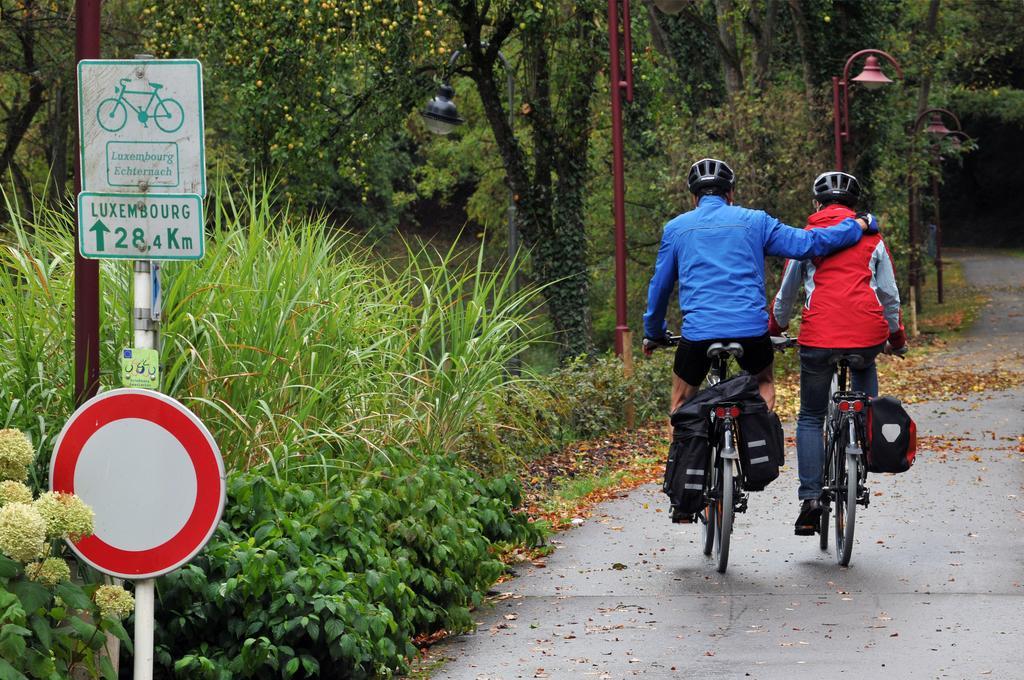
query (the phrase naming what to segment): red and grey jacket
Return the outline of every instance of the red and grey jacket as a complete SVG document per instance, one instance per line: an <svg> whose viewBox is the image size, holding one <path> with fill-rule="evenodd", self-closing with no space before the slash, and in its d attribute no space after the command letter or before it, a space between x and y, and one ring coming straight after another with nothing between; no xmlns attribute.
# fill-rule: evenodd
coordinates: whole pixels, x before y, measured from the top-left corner
<svg viewBox="0 0 1024 680"><path fill-rule="evenodd" d="M880 234L866 234L858 243L828 256L799 261L787 260L784 277L771 309L773 326L783 329L790 323L793 306L802 283L806 292L798 341L801 346L821 348L863 348L877 346L889 340L896 349L905 343L898 290L891 256ZM855 214L853 210L839 204L832 204L811 215L806 229L828 228Z"/></svg>

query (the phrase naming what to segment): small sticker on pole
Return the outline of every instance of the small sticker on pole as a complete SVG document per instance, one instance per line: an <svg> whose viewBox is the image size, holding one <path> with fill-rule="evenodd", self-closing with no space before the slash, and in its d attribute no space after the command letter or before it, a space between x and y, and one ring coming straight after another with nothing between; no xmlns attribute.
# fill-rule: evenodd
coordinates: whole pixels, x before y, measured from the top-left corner
<svg viewBox="0 0 1024 680"><path fill-rule="evenodd" d="M132 348L126 348L122 350L121 367L121 378L123 387L158 390L160 386L159 352L154 349Z"/></svg>

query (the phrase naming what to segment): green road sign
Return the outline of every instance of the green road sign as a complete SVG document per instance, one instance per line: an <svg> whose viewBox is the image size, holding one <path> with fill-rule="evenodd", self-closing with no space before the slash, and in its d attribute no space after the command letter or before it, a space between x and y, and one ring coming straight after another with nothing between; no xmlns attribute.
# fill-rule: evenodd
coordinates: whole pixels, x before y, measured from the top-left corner
<svg viewBox="0 0 1024 680"><path fill-rule="evenodd" d="M83 192L78 196L78 223L79 249L83 257L95 259L198 260L204 255L204 224L202 199L196 194L169 194L153 195Z"/></svg>
<svg viewBox="0 0 1024 680"><path fill-rule="evenodd" d="M78 63L79 130L83 191L189 194L206 195L202 75L201 63L195 59L85 60Z"/></svg>

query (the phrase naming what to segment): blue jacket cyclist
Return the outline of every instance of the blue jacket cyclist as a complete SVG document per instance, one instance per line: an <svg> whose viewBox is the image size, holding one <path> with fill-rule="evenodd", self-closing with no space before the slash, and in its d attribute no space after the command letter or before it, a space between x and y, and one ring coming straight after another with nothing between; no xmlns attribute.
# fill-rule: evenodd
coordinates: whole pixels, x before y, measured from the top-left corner
<svg viewBox="0 0 1024 680"><path fill-rule="evenodd" d="M680 341L675 355L671 406L672 412L696 394L711 365L706 351L713 342L737 342L744 348L739 367L758 377L760 392L770 408L774 409L773 350L769 335L764 274L764 256L769 255L799 260L824 256L858 242L864 231L877 231L877 224L869 214L846 219L826 229L805 230L791 227L763 212L733 205L735 175L725 162L705 157L692 165L688 175L688 187L693 195L694 209L674 218L665 225L648 294L648 304L644 319L644 351L648 354L667 341L666 309L673 289L679 283L679 302L683 317Z"/></svg>

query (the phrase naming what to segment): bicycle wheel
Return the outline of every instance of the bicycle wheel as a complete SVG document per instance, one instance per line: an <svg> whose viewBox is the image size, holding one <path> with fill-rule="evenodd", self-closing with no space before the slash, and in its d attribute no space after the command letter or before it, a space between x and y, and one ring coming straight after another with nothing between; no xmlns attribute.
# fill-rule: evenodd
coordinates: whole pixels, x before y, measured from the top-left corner
<svg viewBox="0 0 1024 680"><path fill-rule="evenodd" d="M182 127L184 120L184 111L182 105L175 100L169 99L162 99L156 106L154 110L153 118L160 129L167 133L171 133L175 132Z"/></svg>
<svg viewBox="0 0 1024 680"><path fill-rule="evenodd" d="M114 98L110 98L102 101L97 108L97 121L102 128L110 132L116 132L122 129L126 123L127 119L127 113L125 104L121 100Z"/></svg>
<svg viewBox="0 0 1024 680"><path fill-rule="evenodd" d="M724 459L720 459L718 472L721 492L716 500L715 535L715 545L717 561L717 572L725 573L728 563L730 540L734 515L734 482L732 462Z"/></svg>
<svg viewBox="0 0 1024 680"><path fill-rule="evenodd" d="M846 454L837 449L835 458L837 462L837 468L841 468L841 475L837 475L837 481L835 493L836 515L835 519L836 539L836 561L841 566L848 566L852 555L856 513L856 507L858 476L858 468L855 456Z"/></svg>

